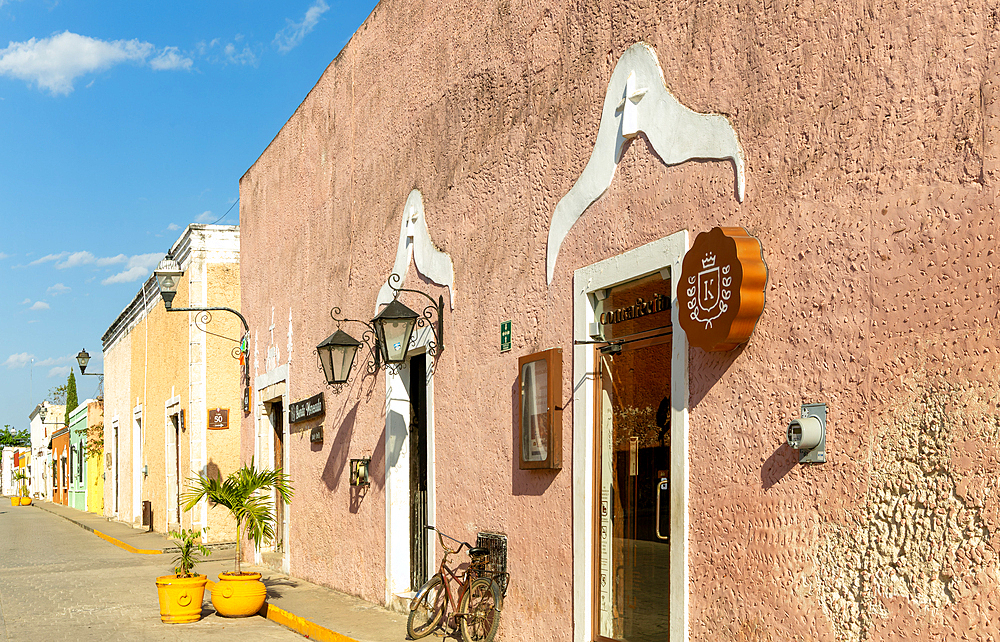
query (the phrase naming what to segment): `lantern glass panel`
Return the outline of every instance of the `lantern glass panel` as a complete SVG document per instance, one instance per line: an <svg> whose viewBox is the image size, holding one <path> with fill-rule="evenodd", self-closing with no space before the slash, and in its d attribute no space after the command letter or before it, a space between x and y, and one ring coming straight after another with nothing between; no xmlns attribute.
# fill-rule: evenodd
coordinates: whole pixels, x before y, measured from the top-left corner
<svg viewBox="0 0 1000 642"><path fill-rule="evenodd" d="M383 352L383 356L388 363L402 363L406 357L412 333L415 323L415 319L383 319L378 326Z"/></svg>

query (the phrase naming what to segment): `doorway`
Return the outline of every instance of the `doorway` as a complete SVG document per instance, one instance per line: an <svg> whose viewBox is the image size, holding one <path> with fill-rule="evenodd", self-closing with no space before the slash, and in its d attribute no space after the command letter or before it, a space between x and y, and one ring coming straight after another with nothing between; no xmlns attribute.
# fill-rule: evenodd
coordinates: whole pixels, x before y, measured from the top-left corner
<svg viewBox="0 0 1000 642"><path fill-rule="evenodd" d="M281 400L276 400L271 403L271 412L272 416L271 423L273 430L273 459L271 463L273 470L284 470L284 443L283 404ZM285 504L278 492L274 491L275 536L274 543L274 552L284 552L284 536Z"/></svg>
<svg viewBox="0 0 1000 642"><path fill-rule="evenodd" d="M597 419L597 469L599 505L597 519L597 610L596 627L598 639L628 642L658 642L669 639L670 548L669 544L670 396L670 340L656 345L633 349L626 345L618 354L600 354L598 375L599 395Z"/></svg>
<svg viewBox="0 0 1000 642"><path fill-rule="evenodd" d="M683 231L574 271L573 459L581 464L573 481L574 585L574 642L612 641L617 642L680 642L688 636L688 530L687 507L688 479L688 341L680 329L674 275L679 274L689 235Z"/></svg>
<svg viewBox="0 0 1000 642"><path fill-rule="evenodd" d="M428 580L428 532L426 528L428 524L427 477L427 419L426 353L411 357L409 365L409 387L410 409L409 437L410 539L410 586L415 591Z"/></svg>

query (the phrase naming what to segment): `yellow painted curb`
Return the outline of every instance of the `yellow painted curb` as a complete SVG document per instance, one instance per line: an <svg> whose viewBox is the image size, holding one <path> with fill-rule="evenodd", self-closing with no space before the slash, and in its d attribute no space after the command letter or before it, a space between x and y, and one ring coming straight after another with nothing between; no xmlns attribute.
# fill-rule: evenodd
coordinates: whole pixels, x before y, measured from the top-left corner
<svg viewBox="0 0 1000 642"><path fill-rule="evenodd" d="M139 554L159 555L164 552L160 550L144 549L138 549L126 543L105 534L99 531L94 530L93 532L99 537L129 552Z"/></svg>
<svg viewBox="0 0 1000 642"><path fill-rule="evenodd" d="M322 642L359 642L354 639L335 632L286 611L266 602L260 614L272 621L288 628L310 639L318 640Z"/></svg>

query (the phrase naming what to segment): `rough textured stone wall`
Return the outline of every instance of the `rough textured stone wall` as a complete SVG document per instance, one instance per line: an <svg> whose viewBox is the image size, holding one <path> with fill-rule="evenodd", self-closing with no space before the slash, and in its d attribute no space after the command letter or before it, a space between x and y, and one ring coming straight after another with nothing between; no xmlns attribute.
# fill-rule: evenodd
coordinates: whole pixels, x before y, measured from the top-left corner
<svg viewBox="0 0 1000 642"><path fill-rule="evenodd" d="M492 527L510 535L513 579L501 630L502 640L572 640L571 498L573 469L570 411L564 423L564 469L558 475L520 472L513 457L512 404L517 355L572 342L572 271L685 228L697 233L717 225L741 225L761 240L770 272L765 313L750 344L727 354L690 353L690 623L694 640L845 640L982 639L998 635L1000 505L996 497L998 408L994 207L1000 142L997 132L996 8L986 2L686 2L618 1L452 3L383 0L241 182L243 301L263 354L269 326L282 347L289 323L300 346L290 366L293 400L323 389L310 349L333 331L329 307L366 320L392 263L403 204L410 189L421 189L431 239L455 262L457 303L447 322L449 344L436 366L435 405L438 452L438 525L461 534ZM292 573L382 601L384 383L380 377L360 379L327 410L325 446L291 445L298 483L292 534ZM726 113L739 135L747 165L746 201L736 202L730 165L710 162L665 167L641 136L628 145L611 187L585 214L565 239L551 286L545 280L545 239L553 210L590 157L610 72L624 49L640 40L654 47L671 93L692 110ZM784 442L785 426L808 401L829 404L828 464L802 468ZM374 485L365 498L351 496L344 469L348 457L372 452ZM514 319L514 350L503 356L494 348L500 320Z"/></svg>

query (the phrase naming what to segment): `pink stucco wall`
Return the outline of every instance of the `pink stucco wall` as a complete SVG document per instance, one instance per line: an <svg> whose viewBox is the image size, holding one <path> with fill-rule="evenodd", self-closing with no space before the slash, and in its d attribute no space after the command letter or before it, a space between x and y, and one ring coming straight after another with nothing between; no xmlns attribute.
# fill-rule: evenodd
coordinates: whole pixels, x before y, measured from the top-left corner
<svg viewBox="0 0 1000 642"><path fill-rule="evenodd" d="M554 346L571 347L573 270L676 232L739 224L761 240L770 272L765 312L749 344L728 354L690 354L690 627L694 640L982 639L1000 634L998 443L996 229L993 223L997 184L996 20L986 4L799 3L489 2L480 4L383 0L240 182L243 301L259 351L257 372L272 343L290 366L289 398L299 400L324 389L312 348L334 330L329 308L367 320L393 263L404 201L412 188L421 190L431 238L455 262L456 306L447 315L447 347L435 366L438 526L464 537L484 528L508 533L513 578L500 632L503 640L571 640L573 631L571 361L564 367L564 468L557 474L517 470L511 408L517 356ZM301 435L289 443L295 488L290 539L291 573L378 601L384 598L384 374L327 397L326 443L319 449ZM583 215L562 246L552 285L545 282L546 235L553 210L589 160L611 69L624 50L640 40L654 47L671 91L692 110L727 113L740 138L747 164L746 201L736 202L730 164L711 162L665 167L641 136L628 147L611 188ZM827 402L830 412L827 465L800 468L783 442L785 428L803 402ZM373 488L359 502L348 486L347 459L372 453ZM499 322L514 319L514 350L498 354ZM244 421L244 456L253 452L253 418Z"/></svg>

